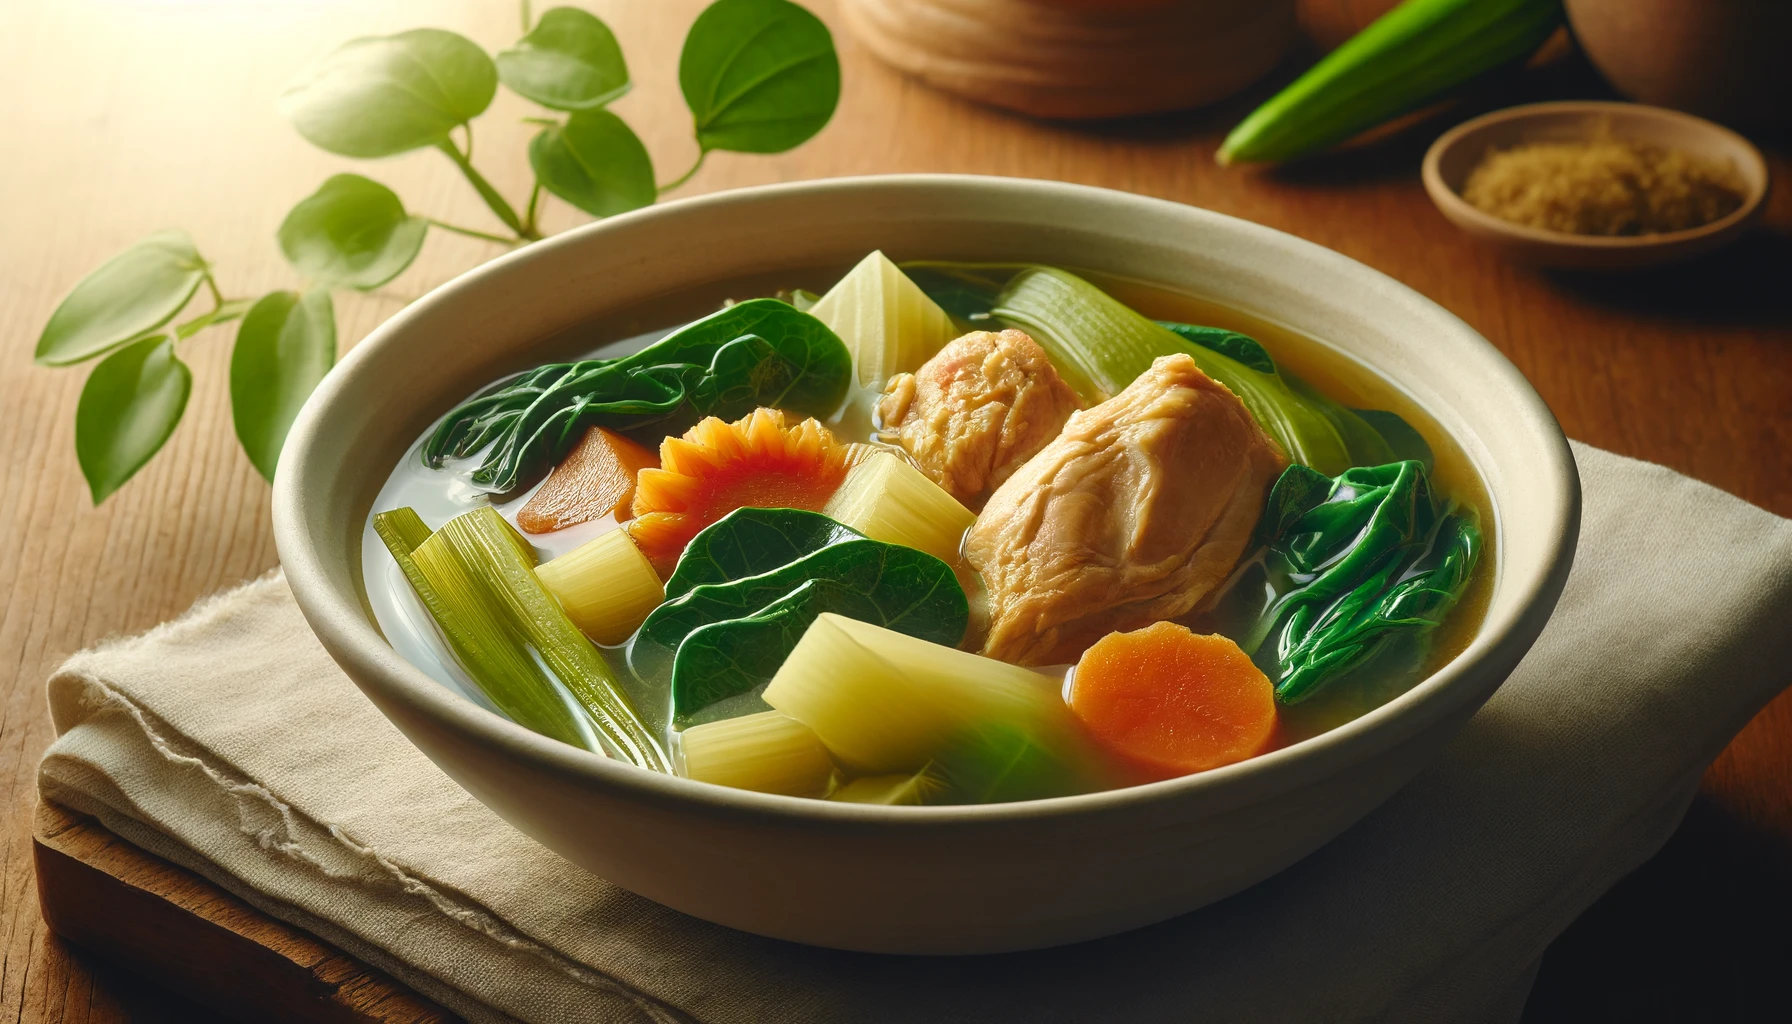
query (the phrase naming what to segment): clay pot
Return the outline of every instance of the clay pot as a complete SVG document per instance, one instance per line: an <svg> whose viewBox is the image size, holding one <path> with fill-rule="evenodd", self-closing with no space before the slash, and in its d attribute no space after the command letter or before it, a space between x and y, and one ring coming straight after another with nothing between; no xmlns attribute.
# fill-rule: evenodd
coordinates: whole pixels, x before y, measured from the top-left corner
<svg viewBox="0 0 1792 1024"><path fill-rule="evenodd" d="M1297 38L1295 0L841 0L840 11L851 31L880 59L930 84L975 100L1044 118L1089 119L1159 112L1208 104L1238 92L1276 66Z"/></svg>
<svg viewBox="0 0 1792 1024"><path fill-rule="evenodd" d="M1792 121L1792 4L1785 0L1566 0L1566 8L1575 36L1590 60L1616 90L1641 102L1687 111L1735 124L1788 126Z"/></svg>

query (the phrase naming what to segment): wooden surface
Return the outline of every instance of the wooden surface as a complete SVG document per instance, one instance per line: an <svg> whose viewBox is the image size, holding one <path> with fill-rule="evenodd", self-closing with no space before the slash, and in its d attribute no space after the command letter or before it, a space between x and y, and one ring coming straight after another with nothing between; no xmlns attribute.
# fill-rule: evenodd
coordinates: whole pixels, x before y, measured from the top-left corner
<svg viewBox="0 0 1792 1024"><path fill-rule="evenodd" d="M56 935L159 982L198 1004L237 1020L278 1024L454 1024L461 1019L314 937L271 919L203 878L124 843L93 820L41 802L33 818L33 857L41 910Z"/></svg>
<svg viewBox="0 0 1792 1024"><path fill-rule="evenodd" d="M0 780L7 817L0 895L0 1016L27 1021L192 1020L191 1011L48 935L33 892L29 831L35 762L50 738L41 682L63 656L108 635L145 629L221 586L252 577L274 563L266 489L235 445L227 407L227 335L203 334L182 347L197 377L186 421L154 464L100 509L91 508L72 454L72 418L84 370L47 370L30 364L32 342L60 296L90 268L135 239L170 224L188 228L232 295L298 285L271 239L283 212L329 174L351 167L394 186L413 210L480 228L490 217L438 153L357 165L308 148L277 115L276 94L293 72L349 37L426 25L454 28L496 51L518 34L514 7L496 2L12 0L0 11L0 386L0 720ZM1458 236L1429 205L1418 182L1418 158L1429 139L1466 112L1544 96L1600 94L1575 66L1491 87L1466 106L1370 147L1283 172L1221 171L1210 159L1219 137L1247 105L1092 128L1022 121L931 92L879 67L838 31L846 87L836 119L812 144L780 157L717 155L683 193L797 178L902 171L955 171L1060 178L1208 206L1296 233L1366 262L1439 301L1489 337L1533 380L1572 436L1626 454L1662 462L1782 514L1792 513L1792 171L1783 147L1772 158L1780 184L1765 232L1725 255L1682 271L1611 280L1551 276L1503 264ZM1783 696L1751 724L1712 769L1692 818L1661 857L1606 898L1551 951L1529 1014L1532 1020L1792 1020L1783 984L1792 954L1792 697ZM643 137L665 180L695 157L674 75L679 42L702 0L620 0L589 5L615 27L638 84L616 107ZM345 342L358 338L426 289L495 253L478 241L433 235L417 265L376 294L338 299ZM528 106L504 94L478 126L477 165L513 199L524 193ZM556 203L546 222L555 231L582 220ZM1327 0L1327 8L1363 8L1369 0Z"/></svg>

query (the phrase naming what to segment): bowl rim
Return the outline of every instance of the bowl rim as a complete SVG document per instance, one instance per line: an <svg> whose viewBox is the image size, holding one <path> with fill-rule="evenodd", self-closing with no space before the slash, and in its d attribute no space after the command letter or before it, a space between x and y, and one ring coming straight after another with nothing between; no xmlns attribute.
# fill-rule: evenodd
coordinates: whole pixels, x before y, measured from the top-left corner
<svg viewBox="0 0 1792 1024"><path fill-rule="evenodd" d="M275 541L289 586L305 618L334 661L375 703L398 702L439 728L505 757L536 765L568 781L616 793L637 804L670 811L697 810L723 819L768 821L817 829L935 829L1131 812L1229 791L1236 796L1308 785L1315 770L1327 775L1412 739L1483 693L1471 685L1470 669L1491 662L1500 680L1529 648L1552 609L1569 571L1579 530L1581 494L1574 458L1558 422L1524 375L1484 337L1433 301L1373 268L1323 246L1254 222L1185 204L1092 186L1047 180L964 174L896 174L804 180L721 191L664 203L584 225L498 257L438 286L377 327L340 360L310 397L292 426L275 481L272 505ZM1552 520L1543 526L1545 557L1532 579L1500 581L1520 590L1501 619L1486 622L1463 652L1400 696L1341 726L1266 754L1193 775L1092 793L1008 803L923 807L864 805L741 790L643 770L540 735L459 695L398 655L370 620L360 599L339 594L308 534L306 488L327 473L308 458L332 405L362 362L403 337L412 321L488 277L526 272L622 227L662 218L684 217L816 191L863 192L942 189L1025 190L1041 200L1116 204L1200 223L1291 250L1349 282L1375 284L1458 329L1460 343L1479 347L1521 421L1535 427L1544 452L1533 478L1553 490ZM358 557L347 569L359 579Z"/></svg>
<svg viewBox="0 0 1792 1024"><path fill-rule="evenodd" d="M1561 100L1519 105L1492 111L1459 124L1436 139L1424 154L1420 176L1432 202L1453 219L1467 221L1489 234L1577 251L1645 250L1687 243L1733 231L1762 213L1771 185L1770 167L1760 150L1744 136L1721 125L1695 115L1646 104L1605 100ZM1580 235L1532 227L1499 218L1472 205L1442 178L1441 164L1445 155L1479 130L1495 124L1533 120L1546 115L1575 112L1638 115L1653 120L1678 122L1698 132L1722 138L1735 144L1750 166L1749 189L1740 207L1724 217L1698 227L1656 234L1623 236Z"/></svg>

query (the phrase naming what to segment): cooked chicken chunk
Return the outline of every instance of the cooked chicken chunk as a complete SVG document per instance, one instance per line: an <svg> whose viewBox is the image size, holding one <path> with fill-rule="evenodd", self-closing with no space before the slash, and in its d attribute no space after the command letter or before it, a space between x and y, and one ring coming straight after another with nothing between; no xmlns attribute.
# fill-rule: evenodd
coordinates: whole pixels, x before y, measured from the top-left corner
<svg viewBox="0 0 1792 1024"><path fill-rule="evenodd" d="M1286 463L1280 451L1231 392L1202 373L1188 354L1164 356L1114 398L1072 416L1059 436L996 490L970 532L965 553L989 589L991 622L982 653L1020 665L1071 663L1094 641L1114 630L1130 630L1187 613L1228 576L1248 545L1271 486Z"/></svg>
<svg viewBox="0 0 1792 1024"><path fill-rule="evenodd" d="M913 374L899 374L890 380L878 410L887 437L902 446L922 471L971 510L979 508L994 489L1050 441L1081 402L1053 368L1044 350L1022 331L972 332L952 341Z"/></svg>

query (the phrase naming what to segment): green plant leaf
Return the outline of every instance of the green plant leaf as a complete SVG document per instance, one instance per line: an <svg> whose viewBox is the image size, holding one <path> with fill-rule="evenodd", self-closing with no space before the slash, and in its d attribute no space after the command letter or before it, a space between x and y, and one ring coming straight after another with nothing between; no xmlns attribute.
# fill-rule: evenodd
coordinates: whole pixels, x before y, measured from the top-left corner
<svg viewBox="0 0 1792 1024"><path fill-rule="evenodd" d="M841 71L829 31L819 19L790 0L717 0L698 16L686 38L680 60L679 77L682 93L694 116L697 140L702 149L762 153L782 152L806 141L825 125L838 105Z"/></svg>
<svg viewBox="0 0 1792 1024"><path fill-rule="evenodd" d="M495 63L500 80L511 90L546 107L567 112L599 108L625 94L631 86L626 63L614 35L603 21L582 9L558 6L545 12L536 26L512 48L496 54Z"/></svg>
<svg viewBox="0 0 1792 1024"><path fill-rule="evenodd" d="M438 469L445 459L478 456L481 461L470 477L479 486L507 494L531 483L563 457L591 425L626 430L653 428L676 434L701 414L733 419L760 405L775 405L789 412L815 416L831 415L846 395L852 373L851 357L843 342L820 320L773 298L745 300L680 328L647 348L626 357L543 365L497 386L451 410L424 446L423 459Z"/></svg>
<svg viewBox="0 0 1792 1024"><path fill-rule="evenodd" d="M229 380L235 430L246 454L264 478L272 481L286 435L304 402L334 363L336 351L336 332L330 292L317 287L302 296L290 291L273 291L258 301L243 320L232 355Z"/></svg>
<svg viewBox="0 0 1792 1024"><path fill-rule="evenodd" d="M326 181L315 193L298 203L286 216L276 235L287 260L304 275L322 284L367 290L385 284L404 270L417 257L429 226L424 218L407 214L397 195L385 186L357 174L337 174Z"/></svg>
<svg viewBox="0 0 1792 1024"><path fill-rule="evenodd" d="M903 546L868 539L818 513L787 509L742 508L699 532L692 544L702 565L684 566L694 558L688 547L673 578L706 580L667 600L650 614L628 646L628 661L638 677L669 685L675 715L682 721L713 703L748 692L770 680L812 622L823 612L832 612L951 647L960 643L968 624L968 602L951 568L937 557ZM777 531L787 534L769 547L794 556L768 570L766 554L750 551ZM661 678L669 661L670 678Z"/></svg>
<svg viewBox="0 0 1792 1024"><path fill-rule="evenodd" d="M206 265L184 230L166 230L147 237L100 266L75 286L54 311L36 345L35 360L44 366L68 366L94 357L166 324L184 307L205 278Z"/></svg>
<svg viewBox="0 0 1792 1024"><path fill-rule="evenodd" d="M472 41L450 31L425 28L382 37L367 37L349 41L295 80L281 95L281 108L304 138L323 149L348 157L371 158L392 155L447 140L450 130L485 111L496 91L497 74L491 58Z"/></svg>
<svg viewBox="0 0 1792 1024"><path fill-rule="evenodd" d="M529 162L538 180L550 192L593 216L604 217L651 205L657 196L651 159L637 135L617 115L602 109L576 112L562 125L545 128L530 142Z"/></svg>
<svg viewBox="0 0 1792 1024"><path fill-rule="evenodd" d="M96 506L126 482L163 446L182 416L191 388L191 372L175 355L173 340L163 334L140 339L107 357L94 368L81 393L76 410L76 454Z"/></svg>

